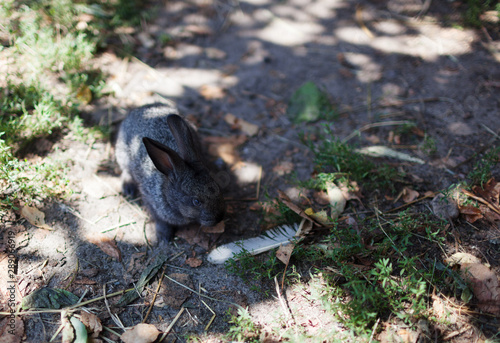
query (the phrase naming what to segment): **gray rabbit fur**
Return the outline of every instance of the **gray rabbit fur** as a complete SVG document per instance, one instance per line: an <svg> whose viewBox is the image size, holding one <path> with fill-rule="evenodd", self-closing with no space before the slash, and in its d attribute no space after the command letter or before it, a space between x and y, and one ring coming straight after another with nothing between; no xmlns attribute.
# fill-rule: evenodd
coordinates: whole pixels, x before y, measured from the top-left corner
<svg viewBox="0 0 500 343"><path fill-rule="evenodd" d="M135 197L139 190L143 202L149 210L156 225L157 234L169 241L176 227L196 223L206 226L213 226L223 219L225 212L225 203L219 186L211 176L204 160L200 140L193 126L180 116L176 108L162 104L152 104L132 110L120 126L116 144L116 159L122 171L122 188L125 195Z"/></svg>

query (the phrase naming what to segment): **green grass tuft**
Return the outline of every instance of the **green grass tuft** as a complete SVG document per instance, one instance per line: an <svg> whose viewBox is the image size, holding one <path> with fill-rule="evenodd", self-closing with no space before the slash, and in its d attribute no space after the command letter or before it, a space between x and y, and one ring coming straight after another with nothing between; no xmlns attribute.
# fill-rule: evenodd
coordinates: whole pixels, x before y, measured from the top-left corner
<svg viewBox="0 0 500 343"><path fill-rule="evenodd" d="M54 138L55 134L72 132L74 138L81 140L103 138L109 133L104 129L84 128L82 120L78 116L82 106L105 94L105 76L90 64L99 46L103 46L118 26L132 25L142 18L144 3L134 0L125 0L100 4L85 1L76 3L69 0L7 1L0 2L0 58L6 61L9 69L0 82L0 159L0 213L23 201L29 203L53 196L63 196L70 192L65 175L65 166L55 162L46 161L42 164L35 159L23 160L22 156L32 143L41 138ZM88 15L82 22L82 14Z"/></svg>
<svg viewBox="0 0 500 343"><path fill-rule="evenodd" d="M313 152L315 157L316 170L322 175L330 175L329 177L337 178L346 181L352 180L359 183L363 182L366 187L371 190L378 188L389 189L394 192L394 182L399 175L397 171L386 164L377 165L364 155L357 153L353 147L345 143L334 137L330 127L324 125L324 133L319 139L320 143L316 144L308 141L303 142L308 145ZM318 182L322 183L326 180L319 179Z"/></svg>

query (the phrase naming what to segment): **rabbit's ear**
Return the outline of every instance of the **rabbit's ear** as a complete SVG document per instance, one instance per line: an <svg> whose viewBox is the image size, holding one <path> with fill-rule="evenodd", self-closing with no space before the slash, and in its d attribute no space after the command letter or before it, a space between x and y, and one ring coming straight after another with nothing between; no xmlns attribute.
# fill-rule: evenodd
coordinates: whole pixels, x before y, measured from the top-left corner
<svg viewBox="0 0 500 343"><path fill-rule="evenodd" d="M200 153L201 148L198 139L194 135L194 130L189 125L183 118L176 114L171 114L167 116L167 122L174 137L176 141L180 155L185 161L190 162L195 162L200 161L201 156Z"/></svg>
<svg viewBox="0 0 500 343"><path fill-rule="evenodd" d="M144 137L143 142L149 155L155 166L158 170L167 176L173 172L178 172L185 168L185 164L181 157L173 150L166 146L152 139Z"/></svg>

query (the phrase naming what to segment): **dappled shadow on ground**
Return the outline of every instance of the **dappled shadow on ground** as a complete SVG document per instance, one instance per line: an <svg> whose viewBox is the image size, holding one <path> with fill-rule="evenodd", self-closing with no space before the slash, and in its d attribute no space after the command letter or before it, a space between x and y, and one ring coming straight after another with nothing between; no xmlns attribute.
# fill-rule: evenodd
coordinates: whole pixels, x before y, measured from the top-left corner
<svg viewBox="0 0 500 343"><path fill-rule="evenodd" d="M161 244L149 250L145 236L156 244L149 219L139 206L123 198L113 164L112 146L105 143L78 147L70 158L75 162L73 179L79 191L65 203L47 208L48 221L54 224L55 232L29 231L30 239L20 251L19 258L28 268L48 258L52 277L49 284L61 287L65 277L79 264L78 281L70 287L78 295L87 289L89 298L102 295L102 285L107 284L109 293L128 288L151 259L161 253L179 256L171 262L191 277L197 289L206 289L208 294L243 305L256 304L255 316L263 324L276 304L267 306L263 295L252 290L222 267L209 265L205 259L201 267L191 268L184 263L189 256L203 259L207 250L215 245L260 234L264 226L260 213L251 210L255 203L274 197L279 188L296 200L300 200L300 190L286 182L292 172L303 181L313 173L312 153L299 141L299 132L314 137L321 133L321 124L329 124L335 137L343 139L360 130L349 142L361 146L377 144L390 145L427 161L424 165L393 163L407 174L420 192L439 191L462 181L471 168L466 162L484 147L489 146L500 129L498 117L498 56L487 50L494 47L479 32L442 25L443 16L453 5L432 2L429 9L397 7L394 2L302 1L275 2L266 0L230 1L173 1L152 4L155 18L120 41L133 43L134 57L122 59L115 55L111 46L96 63L110 75L109 85L115 95L99 100L87 115L93 122L118 124L130 108L155 101L174 100L184 114L199 126L216 166L231 173L232 182L225 190L229 205L226 232L196 241L180 239L172 245ZM326 91L338 112L335 120L321 119L315 123L294 124L286 114L287 103L296 89L308 81L313 81ZM458 222L456 230L462 245L450 246L447 255L462 249L483 256L499 274L498 253L489 241L488 226L472 228L464 222ZM182 321L177 333L201 332L212 315L197 296L189 300L194 316ZM104 230L117 241L122 261L111 258L89 241ZM147 304L120 310L120 317L126 327L142 321ZM428 155L422 148L424 135L399 132L401 122L412 123L435 142L435 151ZM228 307L226 303L212 303L212 309L219 315L209 330L213 332L226 332L227 326L224 314ZM157 306L151 318L165 329L178 310ZM238 123L228 123L227 113L259 127L256 132L245 132ZM384 199L379 201L384 210L399 206L401 202ZM376 196L382 198L385 190L366 195L366 205ZM42 330L40 321L31 323L33 332ZM360 210L355 203L347 211ZM224 136L228 141L214 139ZM428 211L423 204L419 210Z"/></svg>

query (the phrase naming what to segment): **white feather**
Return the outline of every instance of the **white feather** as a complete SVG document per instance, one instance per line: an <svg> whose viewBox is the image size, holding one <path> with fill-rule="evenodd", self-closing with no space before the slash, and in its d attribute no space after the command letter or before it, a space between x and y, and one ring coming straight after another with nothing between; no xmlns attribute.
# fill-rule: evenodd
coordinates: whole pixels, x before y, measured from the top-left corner
<svg viewBox="0 0 500 343"><path fill-rule="evenodd" d="M281 245L286 245L292 242L299 228L299 224L294 224L292 225L284 225L271 230L269 230L257 237L251 238L230 243L220 246L209 253L208 258L207 256L208 261L214 264L221 264L245 250L254 255L267 251L280 246Z"/></svg>

